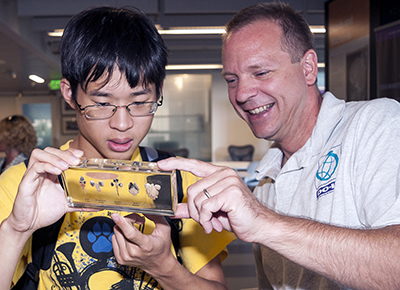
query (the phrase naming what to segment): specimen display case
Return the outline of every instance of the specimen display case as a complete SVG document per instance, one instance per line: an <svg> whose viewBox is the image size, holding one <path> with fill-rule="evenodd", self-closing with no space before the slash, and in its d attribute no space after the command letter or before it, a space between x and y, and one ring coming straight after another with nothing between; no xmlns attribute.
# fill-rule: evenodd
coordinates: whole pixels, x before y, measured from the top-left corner
<svg viewBox="0 0 400 290"><path fill-rule="evenodd" d="M177 205L176 176L176 170L166 171L160 170L155 162L141 162L125 160L102 159L96 158L86 158L81 160L79 164L71 167L62 173L61 178L69 207L73 207L114 210L156 214L160 215L173 216Z"/></svg>

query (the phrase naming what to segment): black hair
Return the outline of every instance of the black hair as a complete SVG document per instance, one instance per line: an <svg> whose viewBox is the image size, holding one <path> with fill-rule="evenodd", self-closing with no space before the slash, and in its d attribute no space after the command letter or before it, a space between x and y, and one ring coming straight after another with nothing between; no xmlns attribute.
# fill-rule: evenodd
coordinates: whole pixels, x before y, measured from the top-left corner
<svg viewBox="0 0 400 290"><path fill-rule="evenodd" d="M125 76L129 84L133 88L140 84L146 87L151 84L155 85L157 99L160 95L162 83L165 77L165 67L167 63L167 49L162 38L151 20L142 12L135 8L94 7L83 11L73 16L66 26L61 40L60 49L62 75L70 82L73 98L76 98L78 84L85 92L89 82L95 81L105 74L107 76L104 86L111 78L113 70L116 66Z"/></svg>
<svg viewBox="0 0 400 290"><path fill-rule="evenodd" d="M315 49L315 42L314 37L310 30L309 26L304 17L297 12L287 4L279 2L272 2L270 3L260 3L246 8L239 12L230 20L226 26L227 33L224 37L224 41L232 34L241 28L250 24L261 21L270 21L274 22L280 26L282 30L282 36L281 41L282 49L291 55L292 63L300 62L305 52L311 49Z"/></svg>

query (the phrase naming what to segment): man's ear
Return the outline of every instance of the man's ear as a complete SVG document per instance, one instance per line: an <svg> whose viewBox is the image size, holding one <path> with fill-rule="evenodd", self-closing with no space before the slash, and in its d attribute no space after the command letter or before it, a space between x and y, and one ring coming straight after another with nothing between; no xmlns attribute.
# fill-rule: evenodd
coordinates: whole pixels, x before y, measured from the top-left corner
<svg viewBox="0 0 400 290"><path fill-rule="evenodd" d="M302 59L302 62L304 74L306 81L308 85L313 85L316 83L318 70L318 60L316 52L313 49L309 49L304 55Z"/></svg>
<svg viewBox="0 0 400 290"><path fill-rule="evenodd" d="M76 105L73 99L71 86L68 80L67 79L63 78L60 83L60 90L62 94L64 99L71 107L71 108L76 109Z"/></svg>

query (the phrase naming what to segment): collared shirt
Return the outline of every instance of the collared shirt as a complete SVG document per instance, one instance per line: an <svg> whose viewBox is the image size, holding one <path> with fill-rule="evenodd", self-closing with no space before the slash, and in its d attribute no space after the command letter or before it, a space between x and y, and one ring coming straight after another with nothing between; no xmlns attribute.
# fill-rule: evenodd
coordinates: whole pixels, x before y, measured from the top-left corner
<svg viewBox="0 0 400 290"><path fill-rule="evenodd" d="M289 158L281 169L283 153L278 147L271 148L261 161L257 169L258 173L256 178L262 181L253 193L262 204L275 211L282 214L310 219L320 222L344 227L360 229L372 229L400 223L400 173L400 152L397 147L400 142L400 104L394 100L380 99L370 101L346 103L327 92L323 97L323 101L316 125L311 136L304 146ZM255 253L259 272L277 289L341 289L331 282L287 260L278 254L264 247L255 246Z"/></svg>

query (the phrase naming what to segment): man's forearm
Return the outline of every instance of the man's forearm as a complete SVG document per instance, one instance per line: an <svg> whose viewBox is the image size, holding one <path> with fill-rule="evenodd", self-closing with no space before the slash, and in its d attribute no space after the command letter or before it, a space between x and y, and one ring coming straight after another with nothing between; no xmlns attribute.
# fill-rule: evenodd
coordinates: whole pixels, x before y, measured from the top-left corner
<svg viewBox="0 0 400 290"><path fill-rule="evenodd" d="M328 225L305 219L282 216L277 215L273 226L264 228L265 238L258 239L262 245L269 247L294 262L344 286L357 289L400 289L400 262L400 226L394 226L373 230L355 230Z"/></svg>

